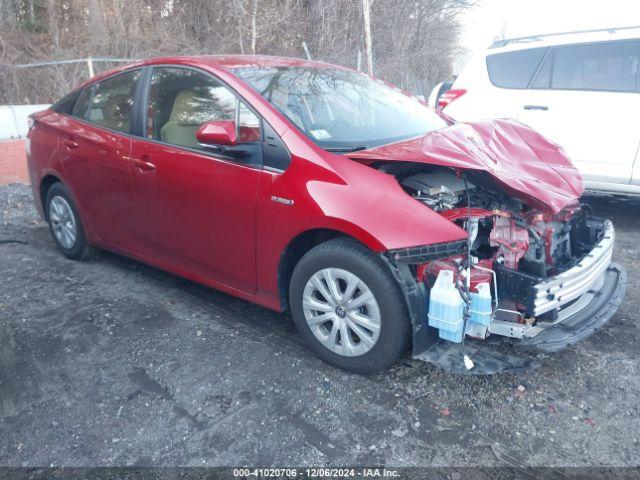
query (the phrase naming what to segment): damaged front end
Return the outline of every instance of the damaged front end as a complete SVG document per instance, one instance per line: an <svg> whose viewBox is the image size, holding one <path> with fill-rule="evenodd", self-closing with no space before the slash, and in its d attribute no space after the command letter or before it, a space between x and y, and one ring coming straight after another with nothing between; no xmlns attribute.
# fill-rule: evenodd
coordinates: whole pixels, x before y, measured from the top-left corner
<svg viewBox="0 0 640 480"><path fill-rule="evenodd" d="M413 324L413 356L451 370L489 373L530 367L528 360L486 346L505 342L544 352L558 351L585 339L609 320L617 310L624 298L626 277L622 268L611 262L615 234L611 222L589 215L589 207L578 202L584 190L581 177L561 147L516 121L500 119L473 123L458 123L423 136L351 154L352 159L394 176L405 192L434 212L466 231L468 240L388 251L383 256L404 291Z"/></svg>
<svg viewBox="0 0 640 480"><path fill-rule="evenodd" d="M497 339L507 340L517 346L545 352L558 351L585 339L608 321L618 309L624 296L626 276L623 270L611 262L615 233L610 221L591 216L588 206L573 202L558 212L541 209L502 191L500 185L484 172L468 172L440 167L404 164L381 164L376 167L394 175L407 193L468 233L468 240L388 251L383 256L403 289L413 322L413 356L454 371L484 374L532 367L530 360L494 349ZM451 314L451 300L433 298L434 294L445 296L438 288L439 277L450 279L463 303L463 309ZM483 291L490 306L484 319L472 307ZM443 323L434 320L434 309L439 309L451 317ZM462 311L461 324L454 321Z"/></svg>

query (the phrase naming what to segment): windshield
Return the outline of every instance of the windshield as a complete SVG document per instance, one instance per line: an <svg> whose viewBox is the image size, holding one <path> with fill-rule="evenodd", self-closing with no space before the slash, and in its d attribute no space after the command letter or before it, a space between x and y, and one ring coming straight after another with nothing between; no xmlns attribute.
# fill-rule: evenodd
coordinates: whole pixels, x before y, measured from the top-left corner
<svg viewBox="0 0 640 480"><path fill-rule="evenodd" d="M233 70L235 74L248 83L313 141L323 148L336 151L350 151L377 146L421 135L448 126L446 122L432 110L415 99L361 73L331 68L285 67L242 67Z"/></svg>

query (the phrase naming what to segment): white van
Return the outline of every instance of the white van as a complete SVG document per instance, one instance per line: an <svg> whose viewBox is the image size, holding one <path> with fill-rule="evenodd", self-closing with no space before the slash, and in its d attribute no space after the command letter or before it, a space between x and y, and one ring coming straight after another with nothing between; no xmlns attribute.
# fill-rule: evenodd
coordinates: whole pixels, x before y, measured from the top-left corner
<svg viewBox="0 0 640 480"><path fill-rule="evenodd" d="M640 48L640 26L604 30L551 34L497 41L484 53L474 58L467 64L450 89L439 98L438 105L446 114L459 121L474 121L486 118L505 117L514 118L532 127L564 148L583 176L587 189L607 192L640 194L640 156L638 152L640 141L640 89L639 70Z"/></svg>

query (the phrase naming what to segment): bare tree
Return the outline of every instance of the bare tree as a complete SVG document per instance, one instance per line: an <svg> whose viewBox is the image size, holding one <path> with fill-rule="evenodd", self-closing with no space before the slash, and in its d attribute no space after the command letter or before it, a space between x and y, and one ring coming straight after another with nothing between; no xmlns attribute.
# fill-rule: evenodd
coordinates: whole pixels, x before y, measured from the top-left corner
<svg viewBox="0 0 640 480"><path fill-rule="evenodd" d="M375 65L375 75L414 93L425 95L436 82L449 78L456 47L459 14L471 5L471 0L243 0L0 0L0 103L52 102L87 77L86 65L69 65L31 69L14 69L11 65L47 60L94 57L138 58L179 54L246 53L304 57L303 41L316 59L356 68L360 51L370 73ZM96 69L103 70L116 64L95 63Z"/></svg>
<svg viewBox="0 0 640 480"><path fill-rule="evenodd" d="M371 29L371 6L372 0L362 0L362 5L364 25L364 36L365 48L367 59L367 66L369 75L373 75L373 51Z"/></svg>
<svg viewBox="0 0 640 480"><path fill-rule="evenodd" d="M258 0L253 0L251 15L251 51L255 56L256 50L257 28L257 18L258 4Z"/></svg>

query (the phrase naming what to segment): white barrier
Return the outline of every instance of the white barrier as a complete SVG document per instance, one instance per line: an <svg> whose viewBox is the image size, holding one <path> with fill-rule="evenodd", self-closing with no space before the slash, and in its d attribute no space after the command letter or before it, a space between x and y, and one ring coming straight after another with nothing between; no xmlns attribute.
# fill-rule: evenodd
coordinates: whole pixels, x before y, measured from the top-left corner
<svg viewBox="0 0 640 480"><path fill-rule="evenodd" d="M49 107L46 103L39 105L4 105L0 106L0 140L11 139L24 138L28 131L28 116L33 113L43 110Z"/></svg>

